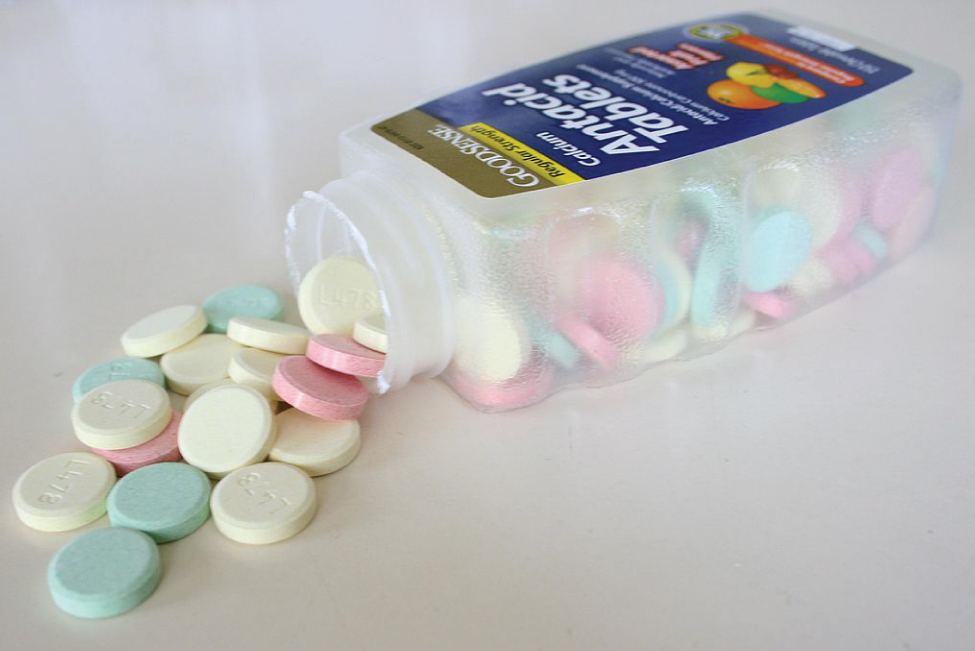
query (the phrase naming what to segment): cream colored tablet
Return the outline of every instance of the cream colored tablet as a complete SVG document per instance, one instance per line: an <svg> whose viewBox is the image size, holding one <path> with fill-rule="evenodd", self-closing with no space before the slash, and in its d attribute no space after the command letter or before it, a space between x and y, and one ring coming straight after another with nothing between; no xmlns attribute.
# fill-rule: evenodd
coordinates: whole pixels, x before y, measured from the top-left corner
<svg viewBox="0 0 975 651"><path fill-rule="evenodd" d="M305 472L291 465L275 462L268 462L242 468L228 475L217 484L211 496L211 512L217 529L230 539L246 544L264 544L276 542L292 537L306 527L315 515L317 500L314 483Z"/></svg>
<svg viewBox="0 0 975 651"><path fill-rule="evenodd" d="M247 317L234 317L228 322L227 336L242 345L282 354L297 355L304 354L311 333L306 329L280 322L271 320Z"/></svg>
<svg viewBox="0 0 975 651"><path fill-rule="evenodd" d="M186 344L163 355L160 360L160 365L171 390L182 395L188 395L203 386L227 377L230 361L234 354L243 347L223 334L202 334Z"/></svg>
<svg viewBox="0 0 975 651"><path fill-rule="evenodd" d="M360 446L360 429L357 420L326 420L315 417L296 409L290 409L275 416L277 434L276 441L269 454L269 460L293 464L313 477L337 471L351 462L358 453Z"/></svg>
<svg viewBox="0 0 975 651"><path fill-rule="evenodd" d="M530 340L524 327L498 305L481 302L464 295L456 303L457 345L455 352L455 362L465 374L482 381L500 383L516 375L530 355Z"/></svg>
<svg viewBox="0 0 975 651"><path fill-rule="evenodd" d="M811 258L803 264L788 285L790 291L800 297L808 299L828 291L836 284L835 278L827 265L817 258Z"/></svg>
<svg viewBox="0 0 975 651"><path fill-rule="evenodd" d="M69 452L56 455L41 461L23 473L13 488L13 501L16 513L22 522L31 527L43 531L64 531L77 528L94 521L106 512L106 499L116 480L115 470L107 460L88 452Z"/></svg>
<svg viewBox="0 0 975 651"><path fill-rule="evenodd" d="M755 311L747 308L741 308L732 319L729 326L728 337L731 338L750 330L755 326L757 315Z"/></svg>
<svg viewBox="0 0 975 651"><path fill-rule="evenodd" d="M698 340L715 341L722 339L729 339L753 328L756 322L757 315L753 310L746 308L740 308L731 318L727 323L723 323L706 328L696 327L692 328L693 334Z"/></svg>
<svg viewBox="0 0 975 651"><path fill-rule="evenodd" d="M362 316L376 312L382 309L376 282L369 267L361 260L339 256L333 256L322 261L310 270L303 279L299 288L298 301L299 312L306 327L314 334L329 333L351 335L355 321Z"/></svg>
<svg viewBox="0 0 975 651"><path fill-rule="evenodd" d="M160 355L183 345L204 331L207 326L207 320L200 308L193 305L181 305L159 311L144 318L128 328L121 337L121 343L126 355L141 357L151 357Z"/></svg>
<svg viewBox="0 0 975 651"><path fill-rule="evenodd" d="M659 363L674 358L683 352L687 347L690 337L686 328L677 328L651 341L644 350L643 359L644 363Z"/></svg>
<svg viewBox="0 0 975 651"><path fill-rule="evenodd" d="M288 356L252 348L244 348L236 352L231 360L229 367L229 375L234 382L254 388L267 399L275 401L279 399L272 386L272 380L275 368L279 362Z"/></svg>
<svg viewBox="0 0 975 651"><path fill-rule="evenodd" d="M775 167L769 167L758 170L749 176L746 191L746 201L748 209L754 214L769 208L777 208L790 207L797 205L802 183L802 176L800 168L794 164Z"/></svg>
<svg viewBox="0 0 975 651"><path fill-rule="evenodd" d="M352 335L353 339L360 344L378 352L388 353L388 336L385 327L385 318L383 313L379 312L361 317L355 322Z"/></svg>
<svg viewBox="0 0 975 651"><path fill-rule="evenodd" d="M184 412L201 396L208 391L219 386L232 385L237 384L232 378L227 377L222 379L205 385L197 389L184 399L182 410ZM267 399L273 414L276 413L280 402L275 398Z"/></svg>
<svg viewBox="0 0 975 651"><path fill-rule="evenodd" d="M72 422L77 439L89 447L110 450L124 449L137 446L155 437L166 427L173 413L167 392L156 383L144 380L128 379L109 383L96 388L85 395L72 409Z"/></svg>
<svg viewBox="0 0 975 651"><path fill-rule="evenodd" d="M201 395L184 414L179 428L178 445L184 460L215 477L221 477L238 468L263 461L274 442L274 425L273 416L267 400L252 388L237 384L215 387Z"/></svg>
<svg viewBox="0 0 975 651"><path fill-rule="evenodd" d="M807 219L813 234L813 250L817 250L831 241L835 236L846 218L848 194L841 186L841 181L830 174L816 169L812 174L804 176L799 192L798 203L794 205L794 209Z"/></svg>
<svg viewBox="0 0 975 651"><path fill-rule="evenodd" d="M228 376L219 380L209 383L198 388L186 397L184 402L182 411L185 413L195 401L205 393L210 390L220 386L237 384L232 380Z"/></svg>
<svg viewBox="0 0 975 651"><path fill-rule="evenodd" d="M686 319L690 308L693 286L693 279L685 261L671 251L656 247L651 253L652 265L650 269L654 282L663 301L662 309L655 330L658 336L662 333L674 327Z"/></svg>

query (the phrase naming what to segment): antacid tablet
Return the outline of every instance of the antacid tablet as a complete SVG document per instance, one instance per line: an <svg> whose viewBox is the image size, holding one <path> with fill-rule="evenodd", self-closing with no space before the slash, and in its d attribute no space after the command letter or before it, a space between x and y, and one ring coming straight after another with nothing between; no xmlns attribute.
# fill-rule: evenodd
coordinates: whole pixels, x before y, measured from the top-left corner
<svg viewBox="0 0 975 651"><path fill-rule="evenodd" d="M274 441L274 421L267 399L251 387L234 384L214 388L200 396L185 413L179 427L178 439L180 451L185 461L199 468L214 477L221 477L238 468L261 461L265 458Z"/></svg>
<svg viewBox="0 0 975 651"><path fill-rule="evenodd" d="M227 336L234 341L242 345L282 354L302 354L306 347L310 332L306 329L272 320L246 317L234 317L229 322L227 329Z"/></svg>
<svg viewBox="0 0 975 651"><path fill-rule="evenodd" d="M315 515L317 500L314 484L306 473L294 466L277 462L268 462L242 468L224 477L214 489L211 500L211 511L218 530L230 539L247 544L268 544L290 538L305 528Z"/></svg>
<svg viewBox="0 0 975 651"><path fill-rule="evenodd" d="M269 454L269 460L289 463L303 470L313 477L337 471L351 462L358 453L360 446L360 430L358 422L354 420L325 420L310 415L296 409L290 409L275 416L277 434L276 441Z"/></svg>
<svg viewBox="0 0 975 651"><path fill-rule="evenodd" d="M163 310L152 314L139 321L126 330L121 337L122 346L126 354L137 357L153 357L174 349L188 342L202 332L207 327L207 321L201 309L193 305L182 305Z"/></svg>
<svg viewBox="0 0 975 651"><path fill-rule="evenodd" d="M87 394L72 409L72 421L77 439L90 447L108 450L115 450L134 447L143 444L158 435L170 421L172 413L169 396L164 389L154 382L143 380L132 379L113 382L100 386Z"/></svg>
<svg viewBox="0 0 975 651"><path fill-rule="evenodd" d="M160 556L156 543L143 532L121 527L110 527L86 532L65 545L54 557L48 568L48 585L55 603L65 612L81 618L101 618L114 616L132 609L150 596L159 583L162 571Z"/></svg>
<svg viewBox="0 0 975 651"><path fill-rule="evenodd" d="M37 463L22 474L13 488L13 501L18 517L30 527L44 531L63 531L78 528L95 520L105 513L105 500L116 480L115 470L108 461L88 452L69 452L56 455Z"/></svg>

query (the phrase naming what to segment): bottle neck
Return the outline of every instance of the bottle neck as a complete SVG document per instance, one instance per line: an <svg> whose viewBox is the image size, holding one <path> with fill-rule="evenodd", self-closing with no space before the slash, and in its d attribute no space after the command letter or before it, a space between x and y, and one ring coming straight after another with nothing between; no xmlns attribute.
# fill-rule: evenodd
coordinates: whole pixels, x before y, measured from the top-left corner
<svg viewBox="0 0 975 651"><path fill-rule="evenodd" d="M444 370L451 358L454 344L451 288L442 252L433 227L422 210L423 203L412 189L391 177L372 170L364 170L330 183L319 193L307 192L289 213L286 233L287 251L292 280L296 287L303 275L320 260L333 255L343 255L361 258L371 267L377 282L385 318L388 346L384 368L375 388L380 392L403 387L412 377L437 375Z"/></svg>

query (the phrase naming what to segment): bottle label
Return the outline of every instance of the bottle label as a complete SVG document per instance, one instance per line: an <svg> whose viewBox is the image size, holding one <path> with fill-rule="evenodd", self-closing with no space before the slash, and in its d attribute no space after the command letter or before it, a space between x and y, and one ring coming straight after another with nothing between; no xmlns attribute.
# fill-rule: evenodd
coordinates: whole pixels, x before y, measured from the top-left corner
<svg viewBox="0 0 975 651"><path fill-rule="evenodd" d="M785 126L854 100L911 74L910 69L815 29L784 23L764 16L742 13L691 23L631 37L518 70L466 88L375 124L371 131L415 155L483 197L498 197L593 179L688 156Z"/></svg>

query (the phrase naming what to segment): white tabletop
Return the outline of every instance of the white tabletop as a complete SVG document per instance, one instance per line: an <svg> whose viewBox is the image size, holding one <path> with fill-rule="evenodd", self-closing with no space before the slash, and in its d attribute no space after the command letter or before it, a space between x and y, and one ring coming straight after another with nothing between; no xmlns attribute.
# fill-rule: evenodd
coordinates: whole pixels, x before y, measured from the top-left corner
<svg viewBox="0 0 975 651"><path fill-rule="evenodd" d="M289 542L260 548L230 542L209 523L189 538L161 547L165 570L158 592L134 612L110 620L80 621L55 609L44 582L47 562L76 533L45 534L22 527L10 506L0 509L0 645L5 649L95 649L122 643L142 649L228 648L487 650L961 650L975 646L975 302L970 178L973 174L972 113L965 108L935 236L922 251L850 295L778 330L744 338L702 360L665 366L630 382L601 390L564 392L536 407L502 415L480 415L437 381L423 381L374 401L363 418L363 452L349 468L316 481L324 504L310 528ZM69 424L70 384L86 366L119 353L117 337L131 321L162 306L197 301L226 284L259 283L288 292L281 228L290 203L337 174L336 137L347 126L487 75L617 36L740 8L732 3L384 3L184 3L0 2L0 267L4 278L0 311L0 426L5 448L0 467L4 492L32 462L78 446ZM975 8L969 0L901 4L878 0L822 0L796 10L958 68L973 89L970 36Z"/></svg>

